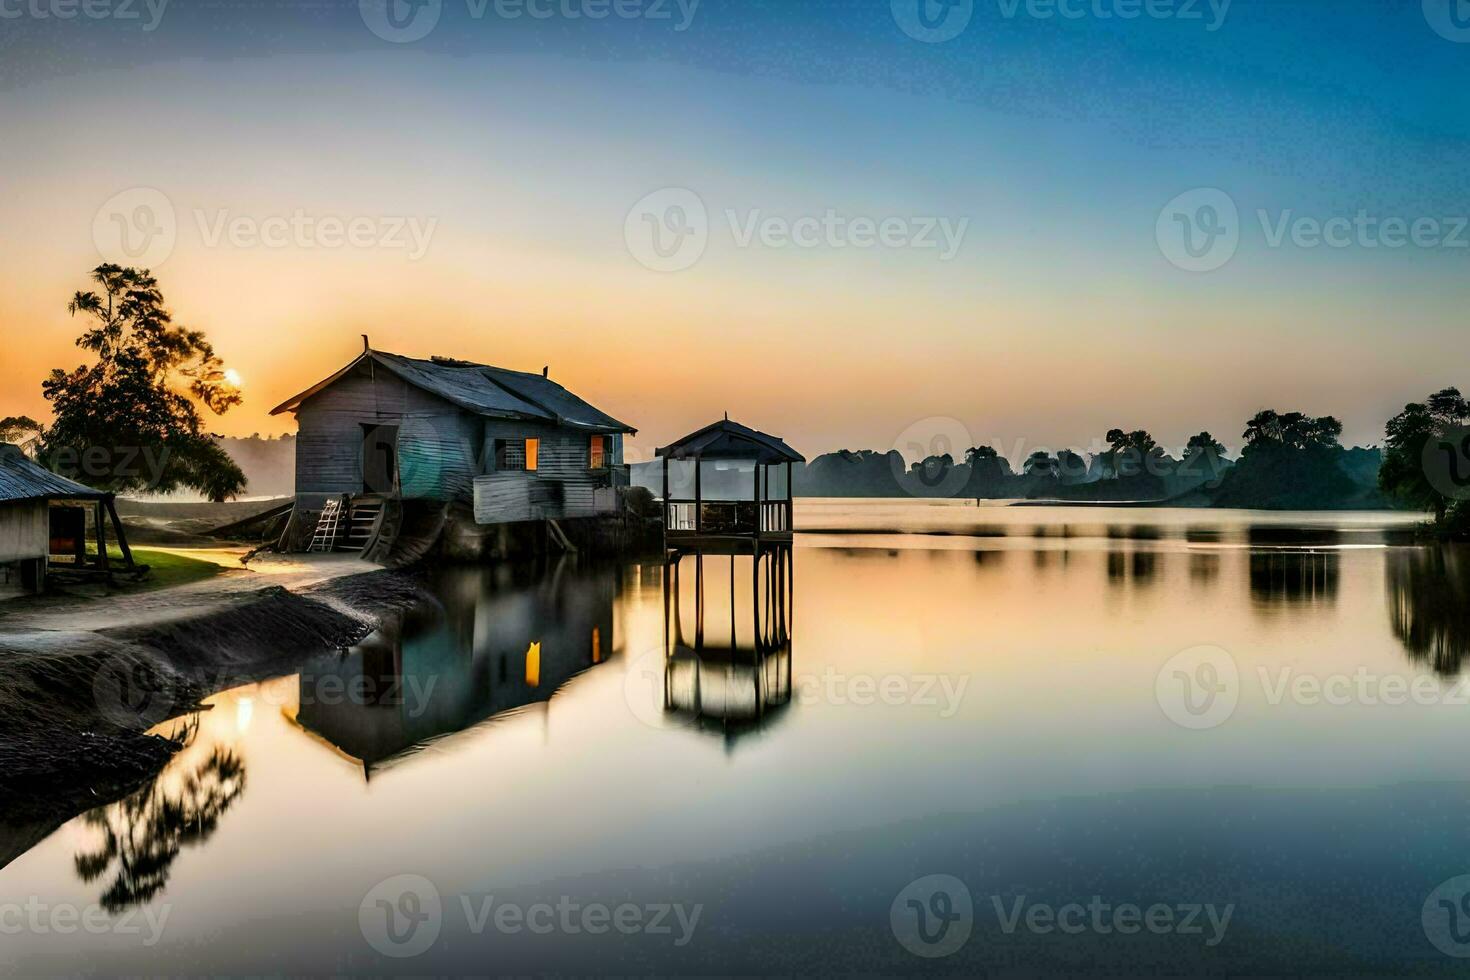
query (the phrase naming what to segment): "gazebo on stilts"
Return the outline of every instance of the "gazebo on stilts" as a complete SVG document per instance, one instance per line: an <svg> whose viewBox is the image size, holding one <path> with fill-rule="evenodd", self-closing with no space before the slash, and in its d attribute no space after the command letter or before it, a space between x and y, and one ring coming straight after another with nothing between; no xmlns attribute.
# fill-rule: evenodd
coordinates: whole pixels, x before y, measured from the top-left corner
<svg viewBox="0 0 1470 980"><path fill-rule="evenodd" d="M806 459L779 438L733 422L727 417L655 451L663 461L663 500L666 550L758 554L765 545L790 546L793 531L792 464ZM754 464L750 500L705 500L702 475L705 462ZM670 496L669 461L693 461L693 497ZM780 485L772 495L772 472L777 474Z"/></svg>

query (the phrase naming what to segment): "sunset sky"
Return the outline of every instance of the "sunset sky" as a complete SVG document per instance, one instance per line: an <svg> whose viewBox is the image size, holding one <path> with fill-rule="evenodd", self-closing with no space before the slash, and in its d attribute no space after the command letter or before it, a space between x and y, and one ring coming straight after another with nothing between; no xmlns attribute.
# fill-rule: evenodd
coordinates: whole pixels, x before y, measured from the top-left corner
<svg viewBox="0 0 1470 980"><path fill-rule="evenodd" d="M348 362L369 333L374 347L414 355L443 354L540 371L639 428L642 452L728 412L785 438L808 455L839 448L890 448L903 430L928 417L955 418L977 443L1086 446L1114 426L1147 428L1169 446L1204 428L1236 447L1243 420L1263 406L1340 416L1348 443L1377 442L1392 411L1446 383L1470 387L1465 341L1470 291L1470 113L1470 67L1470 45L1410 0L1234 0L1222 20L1201 0L1202 19L1100 17L1120 0L1073 0L1080 17L1036 17L1007 0L978 0L957 37L927 44L901 29L903 0L623 2L642 17L569 18L598 0L555 0L550 18L508 18L476 2L445 0L425 37L398 43L374 34L375 10L357 3L168 3L157 21L143 0L136 19L38 16L53 0L0 3L0 269L0 414L46 415L39 384L49 368L81 363L65 304L117 233L113 214L164 222L175 242L153 266L178 321L204 330L244 382L246 405L209 424L229 435L291 430L268 409ZM1219 188L1238 209L1238 250L1219 269L1187 272L1169 260L1167 203L1197 188ZM707 212L707 247L688 268L659 272L640 261L638 202L669 187L692 191ZM904 244L783 246L745 228L831 214L909 229L966 223L954 255ZM1355 231L1341 244L1312 243L1310 229L1271 242L1283 220L1350 218L1420 222L1420 240L1392 247L1388 232ZM361 230L357 246L335 241L332 222Z"/></svg>

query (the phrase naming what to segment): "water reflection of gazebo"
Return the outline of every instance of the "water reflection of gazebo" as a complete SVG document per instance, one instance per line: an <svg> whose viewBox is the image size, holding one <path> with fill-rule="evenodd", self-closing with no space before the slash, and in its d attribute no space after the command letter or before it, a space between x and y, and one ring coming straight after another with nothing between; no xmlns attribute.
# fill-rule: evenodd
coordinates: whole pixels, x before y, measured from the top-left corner
<svg viewBox="0 0 1470 980"><path fill-rule="evenodd" d="M727 417L655 451L663 460L663 495L666 543L670 549L697 548L709 552L758 552L763 544L789 544L792 538L792 464L805 458L779 438L731 421ZM752 466L749 499L721 500L708 499L702 482L705 462ZM671 461L693 461L693 497L674 497L670 495L669 468ZM775 495L772 491L772 473L777 477Z"/></svg>
<svg viewBox="0 0 1470 980"><path fill-rule="evenodd" d="M722 733L729 739L766 726L789 705L792 691L792 641L793 559L790 547L764 549L751 556L707 555L703 552L671 553L665 564L664 589L665 648L664 711L685 717L697 727ZM728 569L728 586L721 580ZM692 583L684 578L692 571Z"/></svg>

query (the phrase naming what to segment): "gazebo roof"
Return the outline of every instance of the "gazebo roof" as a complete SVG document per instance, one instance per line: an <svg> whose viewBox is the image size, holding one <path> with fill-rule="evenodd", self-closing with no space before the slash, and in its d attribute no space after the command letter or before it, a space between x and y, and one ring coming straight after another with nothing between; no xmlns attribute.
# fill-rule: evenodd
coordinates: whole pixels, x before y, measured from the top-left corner
<svg viewBox="0 0 1470 980"><path fill-rule="evenodd" d="M671 459L707 459L752 460L764 464L784 462L805 462L805 458L778 437L755 430L725 418L656 450L656 456Z"/></svg>

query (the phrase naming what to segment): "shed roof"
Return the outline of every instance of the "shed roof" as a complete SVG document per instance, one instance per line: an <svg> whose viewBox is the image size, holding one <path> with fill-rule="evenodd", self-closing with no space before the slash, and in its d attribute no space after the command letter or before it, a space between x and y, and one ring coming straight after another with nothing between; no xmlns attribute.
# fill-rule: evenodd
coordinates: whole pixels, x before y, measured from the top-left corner
<svg viewBox="0 0 1470 980"><path fill-rule="evenodd" d="M778 437L755 430L727 418L696 431L669 445L656 450L656 456L677 459L690 459L694 458L754 460L761 463L792 462L805 462L805 458Z"/></svg>
<svg viewBox="0 0 1470 980"><path fill-rule="evenodd" d="M543 375L514 371L473 362L438 358L426 360L381 351L367 350L339 372L272 409L272 415L295 410L302 402L331 385L366 360L381 366L407 383L444 399L472 413L490 417L543 421L598 432L637 432L634 428L604 413Z"/></svg>
<svg viewBox="0 0 1470 980"><path fill-rule="evenodd" d="M108 499L111 495L60 476L24 456L18 448L7 443L0 443L0 502L58 499Z"/></svg>

